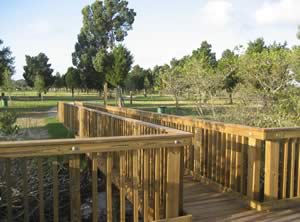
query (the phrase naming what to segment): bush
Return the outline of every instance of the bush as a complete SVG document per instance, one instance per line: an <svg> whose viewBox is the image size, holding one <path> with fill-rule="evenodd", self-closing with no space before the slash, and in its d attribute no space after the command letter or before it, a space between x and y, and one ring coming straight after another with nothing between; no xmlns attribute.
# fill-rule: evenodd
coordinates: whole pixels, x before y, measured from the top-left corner
<svg viewBox="0 0 300 222"><path fill-rule="evenodd" d="M19 127L20 126L16 125L17 116L16 113L7 111L4 111L0 113L0 133L6 136L14 135L14 134L18 133Z"/></svg>

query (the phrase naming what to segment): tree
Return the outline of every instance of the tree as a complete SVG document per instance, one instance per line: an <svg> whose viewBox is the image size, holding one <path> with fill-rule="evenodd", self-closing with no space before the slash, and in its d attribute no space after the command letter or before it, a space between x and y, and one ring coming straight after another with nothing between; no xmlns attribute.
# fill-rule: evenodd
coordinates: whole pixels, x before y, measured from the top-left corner
<svg viewBox="0 0 300 222"><path fill-rule="evenodd" d="M135 66L134 66L128 75L125 81L125 88L132 91L136 90L140 90L144 89L145 75L145 69L144 69L138 65L137 65Z"/></svg>
<svg viewBox="0 0 300 222"><path fill-rule="evenodd" d="M112 85L116 87L119 86L123 86L126 78L131 68L131 66L133 62L133 57L128 49L121 45L120 45L116 47L115 47L110 55L111 63L111 67L106 75L106 81L107 81Z"/></svg>
<svg viewBox="0 0 300 222"><path fill-rule="evenodd" d="M75 88L79 88L80 86L80 73L77 69L73 67L69 67L65 76L66 85L70 90L71 88L72 96L73 98L74 96L74 90Z"/></svg>
<svg viewBox="0 0 300 222"><path fill-rule="evenodd" d="M61 73L57 72L55 77L54 78L53 88L54 86L56 89L60 89L64 87L65 85L65 83L63 77L59 74Z"/></svg>
<svg viewBox="0 0 300 222"><path fill-rule="evenodd" d="M44 83L44 89L43 91L45 92L52 86L54 81L54 77L52 76L53 70L52 68L51 70L51 64L48 63L49 61L48 57L43 53L41 53L36 56L31 57L31 56L26 55L26 64L24 67L24 72L23 76L27 83L30 87L35 87L35 82L38 78L40 83L42 79ZM40 76L37 78L38 74Z"/></svg>
<svg viewBox="0 0 300 222"><path fill-rule="evenodd" d="M1 44L2 46L3 42L0 38L0 86L2 85L3 77L5 71L8 70L12 76L13 72L14 74L14 56L13 58L12 53L9 47L2 47L1 49Z"/></svg>
<svg viewBox="0 0 300 222"><path fill-rule="evenodd" d="M239 79L237 75L238 67L238 54L237 56L234 52L228 49L223 52L221 59L218 62L218 71L221 75L225 77L224 80L223 89L225 89L229 95L229 103L231 104L233 103L232 94L234 90L239 82Z"/></svg>
<svg viewBox="0 0 300 222"><path fill-rule="evenodd" d="M291 53L289 49L282 49L278 50L273 49L269 50L264 50L259 53L246 54L240 57L240 62L239 75L244 79L243 83L247 85L255 92L260 96L264 103L264 106L271 105L277 100L279 95L284 92L291 83L294 78L293 73L290 72L290 64L292 60Z"/></svg>
<svg viewBox="0 0 300 222"><path fill-rule="evenodd" d="M11 79L12 73L11 75L11 71L7 68L6 68L3 74L2 79L2 88L5 92L9 92L12 91L13 87L13 83Z"/></svg>
<svg viewBox="0 0 300 222"><path fill-rule="evenodd" d="M83 25L80 33L78 36L78 41L75 46L75 51L72 55L73 59L73 63L85 76L81 75L81 80L84 81L88 88L100 88L99 85L107 78L100 76L106 73L99 73L95 70L99 69L93 66L94 57L99 53L103 53L103 49L107 54L110 47L111 52L117 42L122 42L131 28L136 14L133 9L128 9L128 2L124 0L107 0L103 1L96 1L91 5L86 6L82 11L83 17ZM105 88L107 88L107 84L104 81Z"/></svg>
<svg viewBox="0 0 300 222"><path fill-rule="evenodd" d="M200 115L204 115L203 102L210 108L214 118L216 116L213 102L209 104L206 102L209 100L213 100L222 87L224 80L224 76L220 75L212 66L207 63L206 57L201 57L197 58L193 57L186 61L184 68L185 76L185 81L188 85L187 89L189 93L193 95L193 99L195 103L197 110Z"/></svg>
<svg viewBox="0 0 300 222"><path fill-rule="evenodd" d="M183 92L186 87L183 71L181 67L173 63L172 62L173 66L169 68L165 67L161 74L162 81L164 85L164 91L169 94L171 94L175 102L176 110L177 113L179 106L179 98L183 93Z"/></svg>
<svg viewBox="0 0 300 222"><path fill-rule="evenodd" d="M36 75L35 76L34 87L35 89L38 93L39 98L43 99L42 98L42 92L46 91L45 90L46 84L44 78L44 76L39 74L38 74Z"/></svg>
<svg viewBox="0 0 300 222"><path fill-rule="evenodd" d="M263 38L257 38L256 40L252 41L251 40L248 44L248 46L246 50L246 54L256 53L260 53L264 51L264 50L268 48L267 47Z"/></svg>
<svg viewBox="0 0 300 222"><path fill-rule="evenodd" d="M212 51L212 45L207 42L208 41L203 41L201 44L200 48L197 49L192 52L192 57L197 59L201 60L204 65L208 65L212 68L216 68L217 66L216 54L213 52ZM184 60L188 59L189 58L184 58Z"/></svg>

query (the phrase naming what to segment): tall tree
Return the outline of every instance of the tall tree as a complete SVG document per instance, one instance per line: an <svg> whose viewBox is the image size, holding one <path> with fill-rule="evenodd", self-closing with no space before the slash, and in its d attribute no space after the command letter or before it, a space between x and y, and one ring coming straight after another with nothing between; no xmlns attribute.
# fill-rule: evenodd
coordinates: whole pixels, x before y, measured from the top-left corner
<svg viewBox="0 0 300 222"><path fill-rule="evenodd" d="M48 90L52 85L54 81L54 77L52 76L53 70L50 63L48 57L43 53L41 53L36 56L30 56L26 55L26 64L24 67L24 72L23 76L27 83L30 87L34 87L35 86L36 76L40 75L44 82L44 92Z"/></svg>
<svg viewBox="0 0 300 222"><path fill-rule="evenodd" d="M72 96L73 98L74 96L74 90L75 88L79 88L80 86L80 73L77 69L73 67L69 67L65 76L66 85L70 90L71 88Z"/></svg>
<svg viewBox="0 0 300 222"><path fill-rule="evenodd" d="M97 72L93 65L93 60L97 53L104 53L100 50L105 50L107 54L108 49L112 50L117 42L122 42L131 28L136 14L133 9L128 9L128 2L125 0L106 0L104 1L96 1L92 4L87 6L82 10L83 18L83 25L80 33L78 36L78 41L75 46L75 51L72 56L73 58L73 64L86 76L81 76L81 79L86 83L87 87L100 89L101 80L105 80L106 78L100 75L106 74L102 72L101 73Z"/></svg>
<svg viewBox="0 0 300 222"><path fill-rule="evenodd" d="M13 87L13 83L11 77L12 76L11 72L9 68L6 68L3 74L2 79L2 88L5 92L9 92L12 91Z"/></svg>
<svg viewBox="0 0 300 222"><path fill-rule="evenodd" d="M14 56L13 58L12 53L9 47L1 47L1 46L3 43L4 42L0 39L0 85L2 85L3 77L5 70L8 70L10 73L12 75L14 71Z"/></svg>
<svg viewBox="0 0 300 222"><path fill-rule="evenodd" d="M134 66L128 75L126 79L125 84L126 89L131 90L140 90L144 89L145 73L145 69L144 69L138 65L137 65L135 66Z"/></svg>
<svg viewBox="0 0 300 222"><path fill-rule="evenodd" d="M237 85L239 81L239 79L237 75L238 67L238 54L237 56L234 52L228 49L222 53L222 57L219 59L218 64L218 69L217 69L224 78L224 83L223 87L227 92L229 96L229 103L232 104L233 102L232 96L233 92Z"/></svg>
<svg viewBox="0 0 300 222"><path fill-rule="evenodd" d="M202 63L205 64L209 65L212 68L216 68L217 66L216 54L213 52L212 51L212 45L207 42L208 41L203 41L201 44L200 48L197 49L192 52L192 57L197 59L201 60ZM184 58L185 60L189 58Z"/></svg>
<svg viewBox="0 0 300 222"><path fill-rule="evenodd" d="M54 78L54 81L53 86L57 89L63 88L65 85L63 78L59 72L57 72Z"/></svg>
<svg viewBox="0 0 300 222"><path fill-rule="evenodd" d="M267 47L263 38L257 38L256 40L252 41L251 40L248 44L248 46L246 50L246 54L257 53L262 53L266 48L267 50Z"/></svg>
<svg viewBox="0 0 300 222"><path fill-rule="evenodd" d="M40 98L42 99L42 92L46 91L45 90L46 85L45 80L43 75L38 74L36 75L35 76L34 87L36 91L37 91Z"/></svg>

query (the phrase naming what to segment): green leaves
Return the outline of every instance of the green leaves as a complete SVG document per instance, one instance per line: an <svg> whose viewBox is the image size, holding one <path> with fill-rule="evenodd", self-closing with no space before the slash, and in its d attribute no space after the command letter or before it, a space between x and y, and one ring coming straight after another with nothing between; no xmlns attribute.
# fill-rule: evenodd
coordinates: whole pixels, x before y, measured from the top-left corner
<svg viewBox="0 0 300 222"><path fill-rule="evenodd" d="M36 85L35 81L39 80L38 81L39 88L39 92L44 91L51 87L54 81L54 77L52 76L53 70L49 61L48 57L43 53L40 53L36 56L30 56L26 55L26 64L24 67L24 72L23 76L27 83L30 87L36 87ZM41 89L41 86L43 86L43 89ZM42 85L42 81L44 82Z"/></svg>
<svg viewBox="0 0 300 222"><path fill-rule="evenodd" d="M1 46L3 43L4 42L0 39L0 87L3 83L4 73L6 71L10 72L10 75L12 75L14 71L14 58L12 55L12 53L9 47L1 47Z"/></svg>
<svg viewBox="0 0 300 222"><path fill-rule="evenodd" d="M14 112L2 111L0 113L0 133L4 135L4 136L8 136L13 135L17 133L19 129L19 126L16 125L17 117L17 116Z"/></svg>

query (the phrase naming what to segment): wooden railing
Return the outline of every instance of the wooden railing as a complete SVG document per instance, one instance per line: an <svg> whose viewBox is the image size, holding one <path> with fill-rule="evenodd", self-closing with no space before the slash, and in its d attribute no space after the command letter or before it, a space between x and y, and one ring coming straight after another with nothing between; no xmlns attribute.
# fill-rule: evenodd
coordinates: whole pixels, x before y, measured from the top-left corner
<svg viewBox="0 0 300 222"><path fill-rule="evenodd" d="M109 106L103 106L85 103L84 106L105 112L169 127L193 133L194 137L192 146L187 145L184 149L184 165L195 178L203 181L213 183L219 186L223 189L235 191L247 197L246 199L250 206L259 209L265 209L271 207L287 206L296 202L300 197L300 128L259 128L233 124L228 124L192 118L150 112L126 108L121 108Z"/></svg>
<svg viewBox="0 0 300 222"><path fill-rule="evenodd" d="M0 221L81 221L84 207L91 202L92 220L97 221L105 219L109 221L124 221L129 217L126 206L126 200L130 200L132 204L132 220L136 222L141 218L146 221L175 218L181 215L182 207L182 191L183 161L182 154L183 146L191 144L192 135L188 133L118 116L70 104L64 104L60 103L58 116L68 127L78 134L78 138L74 139L11 142L0 142ZM99 205L102 201L106 202L106 213L99 213ZM106 192L106 200L99 199L98 191ZM102 179L99 172L105 174L105 187L100 186ZM113 187L117 185L118 191Z"/></svg>

